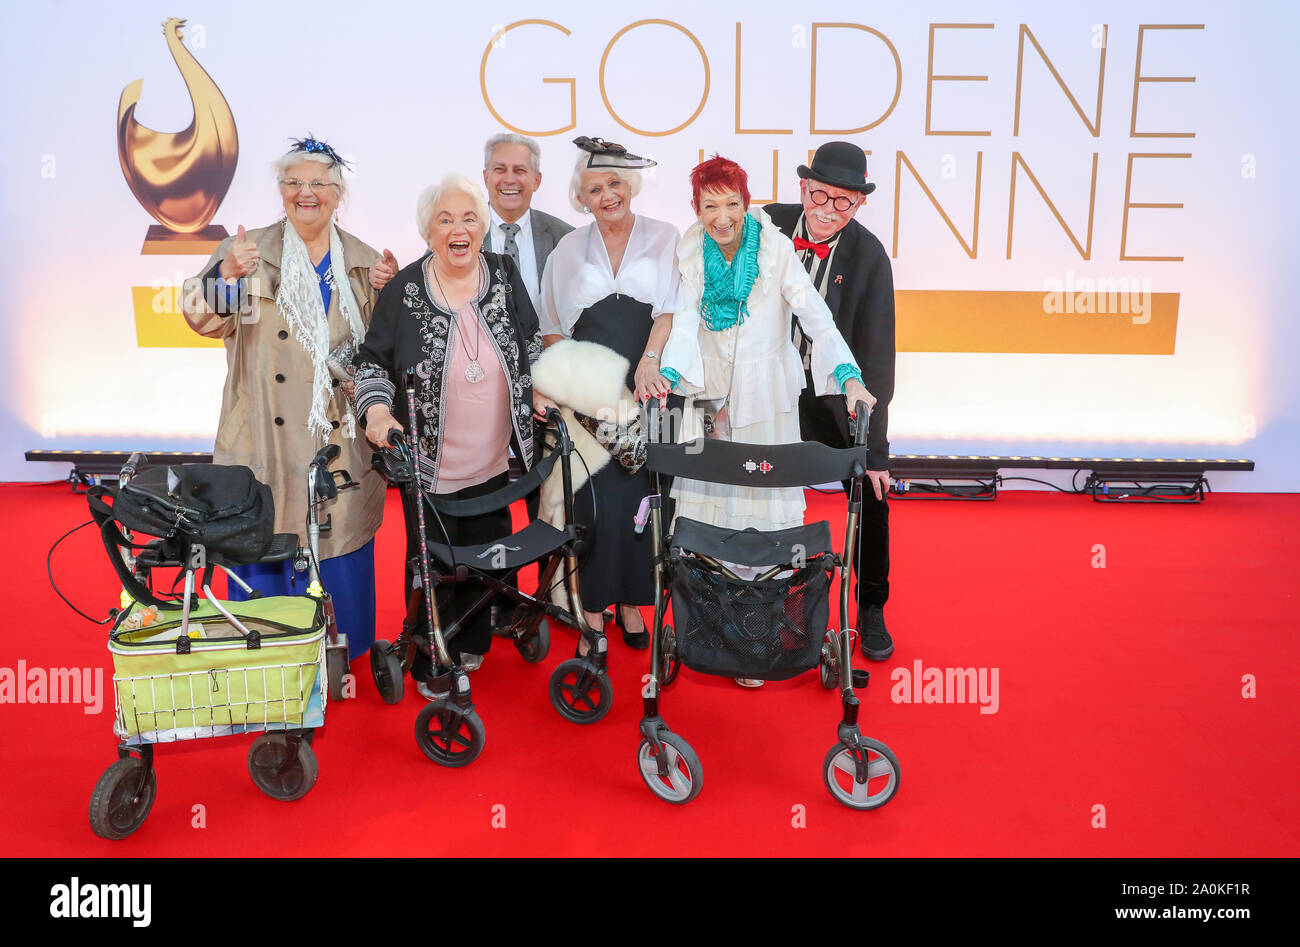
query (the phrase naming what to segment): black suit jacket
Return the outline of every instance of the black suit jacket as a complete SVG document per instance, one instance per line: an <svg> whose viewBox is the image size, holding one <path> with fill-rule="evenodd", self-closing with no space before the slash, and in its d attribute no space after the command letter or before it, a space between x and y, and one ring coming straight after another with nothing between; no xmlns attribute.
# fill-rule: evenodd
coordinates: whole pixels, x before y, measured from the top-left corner
<svg viewBox="0 0 1300 947"><path fill-rule="evenodd" d="M868 445L868 468L873 470L889 469L888 408L894 393L895 361L895 314L891 263L884 247L872 233L855 220L850 220L841 233L829 273L826 300L841 334L850 347L862 371L865 386L878 400L871 417ZM770 204L763 207L774 223L787 237L792 238L803 209L801 204ZM826 406L834 412L847 444L848 440L847 415L842 398L825 399Z"/></svg>

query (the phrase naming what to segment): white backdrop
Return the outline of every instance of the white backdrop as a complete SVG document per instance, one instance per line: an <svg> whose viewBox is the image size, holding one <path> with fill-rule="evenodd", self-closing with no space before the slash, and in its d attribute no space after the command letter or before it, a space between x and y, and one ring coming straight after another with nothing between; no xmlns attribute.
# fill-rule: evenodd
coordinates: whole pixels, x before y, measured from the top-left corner
<svg viewBox="0 0 1300 947"><path fill-rule="evenodd" d="M160 132L183 129L193 113L159 27L168 15L187 17L186 42L228 100L239 130L239 168L214 224L263 226L280 217L270 166L290 137L314 133L356 160L343 226L408 263L422 248L413 223L416 194L449 169L479 175L482 141L508 126L541 134L544 180L535 206L580 224L565 196L576 134L601 135L661 161L634 209L684 227L691 222L687 176L701 150L734 158L749 168L755 199L798 199L796 168L821 141L846 136L870 151L870 176L879 186L858 217L892 251L896 289L1037 292L1090 279L1124 279L1178 299L1176 336L1167 355L900 351L891 432L894 452L1254 458L1257 472L1215 477L1218 490L1299 490L1294 358L1300 338L1288 301L1297 246L1294 96L1300 77L1291 41L1300 22L1294 3L995 2L750 4L724 15L720 6L668 1L645 9L572 3L470 5L310 3L35 3L8 10L0 72L10 93L0 249L6 371L0 422L0 480L51 479L67 471L23 462L27 448L210 449L225 368L221 349L138 347L130 287L175 286L206 258L140 254L149 217L128 190L117 160L116 102L127 82L144 79L137 119ZM1028 167L1077 241L1086 242L1093 154L1098 155L1090 252L1085 260L1025 173ZM1088 332L1130 316L1065 313L1042 318ZM1013 153L1020 155L1010 259L1007 251ZM1144 23L1141 75L1196 80L1136 83L1139 30ZM1121 239L1129 256L1182 257L1181 261L1121 260ZM988 327L988 337L1014 341L1015 329ZM1132 319L1125 338L1141 340L1145 327ZM1104 46L1100 122L1097 118L1098 72ZM913 306L911 326L930 317Z"/></svg>

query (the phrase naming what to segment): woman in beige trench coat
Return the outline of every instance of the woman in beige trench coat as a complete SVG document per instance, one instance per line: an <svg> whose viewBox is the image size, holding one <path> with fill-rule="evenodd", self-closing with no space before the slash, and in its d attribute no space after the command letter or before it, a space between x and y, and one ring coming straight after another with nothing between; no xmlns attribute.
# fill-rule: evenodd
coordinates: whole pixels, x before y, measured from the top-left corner
<svg viewBox="0 0 1300 947"><path fill-rule="evenodd" d="M329 442L342 448L334 469L346 469L361 486L324 505L331 528L320 537L322 581L334 600L340 630L347 634L351 659L367 651L374 638L375 601L373 539L382 519L386 483L371 467L369 446L358 432L352 404L351 357L365 336L377 293L398 269L389 250L382 255L332 223L345 188L342 159L323 141L298 140L275 166L286 218L266 228L238 233L222 242L199 275L185 282L182 305L187 322L202 335L225 340L228 370L213 456L217 464L245 465L273 491L276 533L295 533L305 543L307 469L315 452ZM305 591L305 577L293 575L291 562L240 567L235 570L246 583L266 596ZM247 597L234 582L230 584L231 599Z"/></svg>

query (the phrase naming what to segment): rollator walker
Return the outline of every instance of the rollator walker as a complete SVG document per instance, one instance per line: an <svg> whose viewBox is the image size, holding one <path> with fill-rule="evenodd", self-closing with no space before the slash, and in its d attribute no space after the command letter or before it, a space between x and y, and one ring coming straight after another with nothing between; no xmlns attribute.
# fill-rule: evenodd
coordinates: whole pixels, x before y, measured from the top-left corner
<svg viewBox="0 0 1300 947"><path fill-rule="evenodd" d="M567 460L573 449L564 421L554 408L547 414L547 424L555 429L554 449L519 480L487 495L457 501L426 492L417 471L424 460L412 447L419 444L414 372L407 372L405 384L408 436L393 430L387 438L392 447L377 451L373 461L390 482L400 486L416 509L415 521L421 540L413 560L413 580L401 633L394 642L379 638L371 648L371 668L379 694L389 704L403 700L405 678L418 652L428 656L431 670L423 682L436 697L422 709L415 722L416 743L429 760L448 767L467 766L482 753L486 730L472 700L469 674L453 658L448 644L477 615L503 601L513 608L508 620L492 633L510 638L525 661L536 664L547 656L550 640L548 618L577 629L581 638L574 657L559 664L550 678L548 690L553 707L568 721L585 725L604 717L611 707L613 690L607 672L607 639L584 622L578 587L579 528L574 524L571 475ZM459 546L427 540L429 515L440 524L442 516L467 517L507 508L538 488L562 457L565 521L563 530L536 519L515 533L473 546ZM442 586L472 583L482 587L478 598L453 621L445 624L438 607L436 591ZM539 562L538 595L529 595L516 586L520 569ZM561 566L570 609L553 603L548 593Z"/></svg>
<svg viewBox="0 0 1300 947"><path fill-rule="evenodd" d="M274 534L255 562L281 562L291 558L308 579L306 595L260 596L228 568L237 561L204 545L204 525L220 518L224 510L210 502L223 472L233 472L267 499L249 525L269 533L275 516L269 490L243 468L191 465L145 469L147 457L135 452L122 468L117 487L94 486L87 492L91 512L122 585L121 609L110 613L113 623L107 644L114 660L115 734L119 741L117 761L100 777L90 800L89 817L94 832L107 839L123 839L141 827L155 800L157 781L153 763L156 744L245 733L260 733L249 748L247 767L254 784L273 799L298 800L314 786L319 769L311 745L315 729L323 725L327 702L341 699L347 666L347 637L338 629L330 596L320 584L318 553L321 505L355 484L347 472L328 470L341 449L329 444L318 452L307 470L308 514L307 545L300 548L295 534ZM222 602L210 588L214 565L252 596L245 602ZM154 586L154 569L181 568L183 581L181 601ZM159 537L137 542L135 531Z"/></svg>
<svg viewBox="0 0 1300 947"><path fill-rule="evenodd" d="M669 728L661 715L662 691L675 680L682 664L698 672L729 677L785 680L818 666L823 688L840 690L842 713L836 740L825 756L822 775L830 796L847 807L862 810L879 808L892 799L899 785L899 763L887 745L862 735L858 725L860 702L853 687L866 685L869 673L850 667L856 630L849 625L849 593L860 520L869 408L859 402L853 428L855 447L839 450L815 442L781 445L753 445L706 438L680 444L649 443L648 460L657 493L650 498L650 520L655 552L655 610L649 681L645 689L638 764L643 780L657 796L675 805L692 801L701 790L703 773L699 758L688 743ZM827 521L776 531L732 530L677 516L671 536L665 533L659 484L661 475L749 487L776 488L850 481L843 554L835 553ZM839 632L828 628L830 582L839 570ZM651 402L649 430L656 436L660 429L658 408ZM674 625L664 623L670 594Z"/></svg>

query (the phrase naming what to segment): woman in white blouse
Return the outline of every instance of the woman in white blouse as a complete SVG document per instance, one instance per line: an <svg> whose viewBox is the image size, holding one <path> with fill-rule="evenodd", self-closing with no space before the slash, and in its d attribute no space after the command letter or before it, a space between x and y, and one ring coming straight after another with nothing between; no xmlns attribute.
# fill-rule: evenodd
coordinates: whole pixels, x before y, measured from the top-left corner
<svg viewBox="0 0 1300 947"><path fill-rule="evenodd" d="M653 166L654 161L629 154L620 145L583 137L574 142L581 148L570 185L570 200L576 209L593 217L593 223L564 235L548 258L542 280L539 319L545 345L567 338L602 344L629 360L626 383L639 400L667 397L669 385L659 370L659 355L671 331L680 283L673 255L680 235L671 224L633 214L631 205L641 186L640 169ZM602 628L604 607L617 606L616 617L626 643L639 650L649 646L649 636L637 606L653 604L652 542L648 531L637 535L632 522L642 499L653 491L647 471L629 474L617 463L609 463L592 478L595 501L585 487L575 495L575 521L586 528L590 545L578 579L585 617L591 628Z"/></svg>

